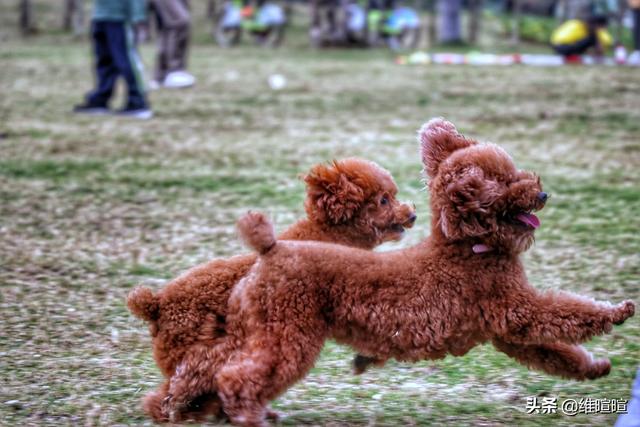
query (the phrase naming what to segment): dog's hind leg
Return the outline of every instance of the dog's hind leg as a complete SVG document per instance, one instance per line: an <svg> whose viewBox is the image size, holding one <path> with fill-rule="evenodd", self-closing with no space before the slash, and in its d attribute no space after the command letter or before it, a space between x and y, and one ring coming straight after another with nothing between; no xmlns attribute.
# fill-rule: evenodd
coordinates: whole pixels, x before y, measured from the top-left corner
<svg viewBox="0 0 640 427"><path fill-rule="evenodd" d="M609 374L611 366L609 359L595 359L582 346L559 343L539 345L522 345L509 343L495 338L492 342L496 349L508 355L527 367L542 371L548 374L577 380L595 379Z"/></svg>
<svg viewBox="0 0 640 427"><path fill-rule="evenodd" d="M144 397L142 405L144 412L155 421L160 423L169 421L168 417L163 414L162 408L162 404L167 395L169 387L169 382L165 381L157 390L149 393Z"/></svg>
<svg viewBox="0 0 640 427"><path fill-rule="evenodd" d="M170 378L167 393L162 405L162 414L174 423L188 419L202 419L207 415L222 416L221 405L217 396L215 378L217 371L226 361L235 347L231 339L227 339L217 345L203 345L199 344L191 347L185 354L174 375Z"/></svg>
<svg viewBox="0 0 640 427"><path fill-rule="evenodd" d="M489 300L483 303L485 316L493 335L508 342L531 345L536 344L554 344L558 342L573 344L584 342L595 336L610 332L613 325L621 324L635 313L635 304L629 300L616 305L596 301L570 293L549 291L542 293L532 291L525 293L507 293L503 299Z"/></svg>
<svg viewBox="0 0 640 427"><path fill-rule="evenodd" d="M266 406L270 400L274 399L306 374L312 367L322 347L324 340L324 334L320 337L301 336L297 334L292 334L287 330L283 330L280 334L273 332L269 334L262 332L253 334L246 344L220 371L217 376L218 393L224 403L224 410L234 424L249 427L262 427L267 425L265 418L271 416ZM310 329L318 332L320 328Z"/></svg>

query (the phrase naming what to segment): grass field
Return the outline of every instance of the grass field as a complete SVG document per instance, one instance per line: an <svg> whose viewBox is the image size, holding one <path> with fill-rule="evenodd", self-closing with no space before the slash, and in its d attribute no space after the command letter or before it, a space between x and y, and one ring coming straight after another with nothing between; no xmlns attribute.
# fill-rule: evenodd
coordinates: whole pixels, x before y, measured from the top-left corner
<svg viewBox="0 0 640 427"><path fill-rule="evenodd" d="M250 207L270 213L280 230L302 215L303 185L297 177L314 163L347 156L364 156L385 165L396 177L402 199L415 201L420 220L403 242L381 248L407 247L427 235L429 215L414 135L420 124L434 115L448 117L466 134L502 144L523 168L537 170L552 198L540 216L542 223L535 245L525 256L529 278L539 288L562 288L606 300L640 299L640 75L637 70L618 68L539 68L404 67L395 65L386 51L310 51L300 33L279 51L264 51L249 46L225 51L211 45L201 24L192 52L191 68L199 80L196 88L180 92L160 91L150 96L157 117L148 122L72 116L70 109L92 85L89 44L62 34L46 34L23 42L5 31L0 47L0 419L2 425L79 425L150 424L139 408L140 398L162 380L152 359L146 326L128 313L123 300L133 286L143 281L157 288L187 268L216 256L227 256L244 251L235 235L233 221ZM604 379L584 383L561 380L527 370L488 346L477 348L465 357L409 365L394 362L355 378L350 373L351 350L329 343L311 374L274 403L288 425L505 425L611 426L616 415L527 415L525 409L527 397L628 399L632 379L640 360L640 319L635 317L609 335L586 344L593 353L612 359L613 372ZM272 92L266 80L274 72L287 77L286 89ZM153 45L142 47L145 64L152 65Z"/></svg>

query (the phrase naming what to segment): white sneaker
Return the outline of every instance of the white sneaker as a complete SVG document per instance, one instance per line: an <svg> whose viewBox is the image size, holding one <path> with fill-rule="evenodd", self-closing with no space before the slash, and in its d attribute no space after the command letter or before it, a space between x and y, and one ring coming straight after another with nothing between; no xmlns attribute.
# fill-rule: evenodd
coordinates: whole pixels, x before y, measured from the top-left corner
<svg viewBox="0 0 640 427"><path fill-rule="evenodd" d="M627 65L633 66L640 67L640 50L635 50L637 51L634 51L628 56L627 61Z"/></svg>
<svg viewBox="0 0 640 427"><path fill-rule="evenodd" d="M161 85L159 81L154 79L149 82L147 86L148 91L154 91L160 89Z"/></svg>
<svg viewBox="0 0 640 427"><path fill-rule="evenodd" d="M175 71L170 73L166 76L164 81L163 86L167 88L186 88L194 85L196 80L194 76L189 73L185 71L179 70L181 71Z"/></svg>
<svg viewBox="0 0 640 427"><path fill-rule="evenodd" d="M136 108L127 107L117 111L115 114L121 117L126 117L144 120L152 119L153 115L153 111L146 107Z"/></svg>

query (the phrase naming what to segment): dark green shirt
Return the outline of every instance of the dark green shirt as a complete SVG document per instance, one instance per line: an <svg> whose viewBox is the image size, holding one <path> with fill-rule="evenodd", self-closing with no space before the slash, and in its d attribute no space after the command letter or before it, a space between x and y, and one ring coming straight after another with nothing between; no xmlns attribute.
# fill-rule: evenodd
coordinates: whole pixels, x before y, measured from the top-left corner
<svg viewBox="0 0 640 427"><path fill-rule="evenodd" d="M94 20L116 21L120 21L132 23L143 21L145 19L146 9L146 0L95 0L94 6L93 17Z"/></svg>

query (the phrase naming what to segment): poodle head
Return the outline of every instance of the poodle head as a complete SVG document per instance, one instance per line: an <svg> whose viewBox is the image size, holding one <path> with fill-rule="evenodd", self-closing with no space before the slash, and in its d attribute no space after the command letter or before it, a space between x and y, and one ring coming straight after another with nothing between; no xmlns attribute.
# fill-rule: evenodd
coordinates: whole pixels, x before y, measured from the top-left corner
<svg viewBox="0 0 640 427"><path fill-rule="evenodd" d="M397 187L390 173L373 162L356 158L349 158L327 164L321 164L314 166L304 178L307 188L305 207L309 219L324 226L339 228L361 238L378 244L382 242L401 239L405 229L412 226L416 218L414 207L401 203L396 199Z"/></svg>
<svg viewBox="0 0 640 427"><path fill-rule="evenodd" d="M540 180L534 173L517 169L509 155L501 148L493 144L482 144L460 135L452 124L442 119L433 119L422 127L419 133L423 165L428 178L433 216L432 225L434 232L440 231L448 241L467 241L475 252L498 251L518 254L528 249L534 241L534 231L541 224L533 212L542 209L547 199L547 194L542 191Z"/></svg>

